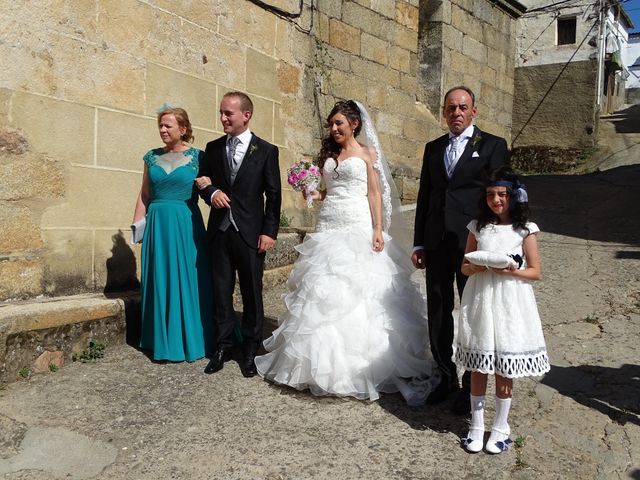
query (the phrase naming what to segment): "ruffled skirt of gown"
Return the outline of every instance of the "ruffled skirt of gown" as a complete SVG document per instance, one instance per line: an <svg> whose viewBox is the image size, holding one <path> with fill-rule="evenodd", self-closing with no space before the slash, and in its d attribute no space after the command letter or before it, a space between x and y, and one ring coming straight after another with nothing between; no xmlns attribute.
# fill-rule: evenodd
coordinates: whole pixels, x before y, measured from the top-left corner
<svg viewBox="0 0 640 480"><path fill-rule="evenodd" d="M352 228L307 234L303 243L296 247L300 255L288 280L289 293L285 296L287 312L281 320L280 325L264 343L267 354L256 358L257 371L267 380L302 390L307 388L315 395L353 396L359 399L377 400L380 392L401 392L410 404L421 405L440 379L429 352L425 300L410 277L412 267L406 254L395 246L391 238L385 235L385 249L378 254L371 249L371 228Z"/></svg>

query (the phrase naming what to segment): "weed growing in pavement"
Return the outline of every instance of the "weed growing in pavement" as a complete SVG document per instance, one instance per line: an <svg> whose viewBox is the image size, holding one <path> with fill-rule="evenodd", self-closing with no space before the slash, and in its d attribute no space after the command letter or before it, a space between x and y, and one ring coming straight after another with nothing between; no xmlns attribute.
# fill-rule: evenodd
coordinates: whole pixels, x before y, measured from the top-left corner
<svg viewBox="0 0 640 480"><path fill-rule="evenodd" d="M593 325L596 325L600 331L601 332L605 331L604 330L604 326L600 323L599 317L595 315L588 315L587 317L583 319L584 322L589 323Z"/></svg>
<svg viewBox="0 0 640 480"><path fill-rule="evenodd" d="M589 173L594 170L593 167L585 167L585 165L590 158L592 158L597 151L597 148L592 147L584 150L577 155L576 162L576 167L583 167L585 173Z"/></svg>
<svg viewBox="0 0 640 480"><path fill-rule="evenodd" d="M288 216L284 211L281 211L279 223L279 226L284 228L289 227L291 226L293 219L293 218Z"/></svg>
<svg viewBox="0 0 640 480"><path fill-rule="evenodd" d="M80 352L76 352L72 354L72 361L79 361L83 363L94 362L98 359L104 357L104 351L108 345L106 343L95 340L91 340L88 347Z"/></svg>
<svg viewBox="0 0 640 480"><path fill-rule="evenodd" d="M599 324L599 319L597 316L593 315L588 315L588 316L584 318L584 321L588 323L595 324Z"/></svg>
<svg viewBox="0 0 640 480"><path fill-rule="evenodd" d="M515 438L514 445L516 453L516 458L513 470L520 470L528 467L527 463L523 457L523 449L525 445L525 437L520 435Z"/></svg>
<svg viewBox="0 0 640 480"><path fill-rule="evenodd" d="M25 379L29 377L31 372L30 373L30 369L27 367L23 367L18 371L18 375L22 378Z"/></svg>

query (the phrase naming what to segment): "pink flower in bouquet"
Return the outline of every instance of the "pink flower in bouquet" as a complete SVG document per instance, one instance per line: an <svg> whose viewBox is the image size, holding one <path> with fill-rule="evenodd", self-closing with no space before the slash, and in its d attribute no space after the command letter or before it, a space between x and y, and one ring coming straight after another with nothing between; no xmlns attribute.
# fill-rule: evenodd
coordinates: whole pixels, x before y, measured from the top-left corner
<svg viewBox="0 0 640 480"><path fill-rule="evenodd" d="M312 204L312 200L309 195L313 191L319 186L321 177L319 168L310 161L301 160L294 163L287 171L287 180L294 190L307 192L307 204L309 208Z"/></svg>

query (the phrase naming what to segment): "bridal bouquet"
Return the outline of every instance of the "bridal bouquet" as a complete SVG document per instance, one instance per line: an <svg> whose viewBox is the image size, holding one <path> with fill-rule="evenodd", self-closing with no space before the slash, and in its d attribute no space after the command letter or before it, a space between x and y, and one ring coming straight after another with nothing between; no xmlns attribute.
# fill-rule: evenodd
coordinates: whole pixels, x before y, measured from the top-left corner
<svg viewBox="0 0 640 480"><path fill-rule="evenodd" d="M312 205L313 200L310 196L310 193L318 188L321 176L319 168L310 161L305 160L301 160L294 163L287 171L287 180L294 190L304 192L306 193L307 206L309 209Z"/></svg>

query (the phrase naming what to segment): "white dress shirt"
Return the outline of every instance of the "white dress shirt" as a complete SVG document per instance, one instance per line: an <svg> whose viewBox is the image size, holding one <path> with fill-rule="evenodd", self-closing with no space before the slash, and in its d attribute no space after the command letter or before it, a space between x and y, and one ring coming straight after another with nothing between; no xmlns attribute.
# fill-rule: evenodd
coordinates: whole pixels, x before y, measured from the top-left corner
<svg viewBox="0 0 640 480"><path fill-rule="evenodd" d="M251 131L247 128L244 132L237 136L239 142L236 147L234 158L234 160L237 164L239 169L241 165L243 159L251 141L252 135ZM229 141L231 138L230 134L227 137L226 150L227 158L229 153Z"/></svg>
<svg viewBox="0 0 640 480"><path fill-rule="evenodd" d="M234 158L238 165L238 170L241 165L248 148L252 137L252 133L248 127L244 132L237 136L239 142L236 147ZM225 147L225 151L228 159L229 149L229 141L231 137L230 135L227 135L227 139ZM211 196L211 203L216 193L220 191L219 189L216 189Z"/></svg>

